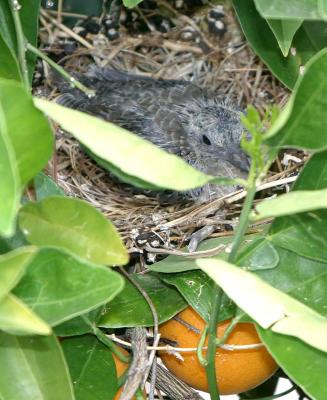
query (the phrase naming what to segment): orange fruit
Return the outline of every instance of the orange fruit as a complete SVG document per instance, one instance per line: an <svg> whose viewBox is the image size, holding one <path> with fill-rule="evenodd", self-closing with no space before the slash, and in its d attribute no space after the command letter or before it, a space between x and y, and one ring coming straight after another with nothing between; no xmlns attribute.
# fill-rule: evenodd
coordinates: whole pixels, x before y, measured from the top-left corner
<svg viewBox="0 0 327 400"><path fill-rule="evenodd" d="M235 394L249 390L261 384L266 380L277 370L278 366L267 351L265 347L260 347L255 349L245 350L236 350L230 351L222 349L217 349L215 363L219 392L224 395ZM190 352L180 353L184 360L177 358L174 354L165 352L160 352L160 357L167 368L176 376L194 388L203 391L208 391L208 386L205 369L200 363L195 352ZM175 319L172 319L158 327L162 338L177 342L177 347L192 348L197 346L201 335L191 330ZM226 344L242 345L249 344L261 343L253 323L239 323L234 328L227 340ZM177 316L201 332L203 331L205 324L204 320L189 306ZM221 337L229 324L230 319L219 324L217 330L217 337Z"/></svg>

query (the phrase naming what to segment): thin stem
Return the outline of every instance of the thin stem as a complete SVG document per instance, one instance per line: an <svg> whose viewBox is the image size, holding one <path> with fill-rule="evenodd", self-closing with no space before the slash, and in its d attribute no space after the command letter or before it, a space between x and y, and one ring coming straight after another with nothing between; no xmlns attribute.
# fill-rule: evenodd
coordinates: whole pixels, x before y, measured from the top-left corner
<svg viewBox="0 0 327 400"><path fill-rule="evenodd" d="M30 86L26 58L26 39L25 39L20 19L19 12L21 6L17 0L11 0L9 1L14 22L17 41L18 56L20 67L21 72L24 84L27 90L30 90Z"/></svg>
<svg viewBox="0 0 327 400"><path fill-rule="evenodd" d="M228 262L233 263L237 260L236 259L237 253L242 243L245 234L248 228L249 222L249 217L253 202L254 197L256 192L256 187L255 183L256 179L255 169L256 168L252 167L249 176L249 182L246 197L242 209L238 226L237 226L233 243L231 251L228 257Z"/></svg>
<svg viewBox="0 0 327 400"><path fill-rule="evenodd" d="M207 334L208 330L208 326L207 324L201 334L200 339L198 343L197 350L197 356L199 361L204 367L207 365L207 361L202 352Z"/></svg>
<svg viewBox="0 0 327 400"><path fill-rule="evenodd" d="M93 324L91 322L88 318L83 315L81 315L81 317L88 326L90 326L94 334L98 339L100 341L112 351L121 361L125 363L129 363L130 362L130 358L125 356L119 349L119 347L102 332L102 330L97 327Z"/></svg>
<svg viewBox="0 0 327 400"><path fill-rule="evenodd" d="M92 90L88 88L69 74L65 70L52 60L46 55L31 44L27 42L26 47L27 49L45 61L62 76L74 87L79 89L89 97L93 97L95 94L94 90Z"/></svg>
<svg viewBox="0 0 327 400"><path fill-rule="evenodd" d="M215 366L216 350L216 333L217 325L221 303L222 296L223 292L217 285L214 291L212 302L212 309L208 326L208 343L207 358L206 373L207 377L210 396L212 400L218 400L220 399L217 382L216 370Z"/></svg>
<svg viewBox="0 0 327 400"><path fill-rule="evenodd" d="M223 345L231 333L234 328L243 316L243 314L239 314L237 317L237 315L233 318L224 332L223 336L220 338L216 338L216 346L220 346Z"/></svg>
<svg viewBox="0 0 327 400"><path fill-rule="evenodd" d="M212 298L212 310L208 327L208 344L207 361L206 372L211 400L220 400L218 389L215 364L216 348L216 330L223 293L217 285ZM256 191L256 185L255 185L257 174L257 166L255 161L253 159L249 175L247 186L247 193L242 210L238 226L236 230L234 239L231 251L227 260L231 263L234 263L236 259L237 253L240 247L249 224L249 216Z"/></svg>

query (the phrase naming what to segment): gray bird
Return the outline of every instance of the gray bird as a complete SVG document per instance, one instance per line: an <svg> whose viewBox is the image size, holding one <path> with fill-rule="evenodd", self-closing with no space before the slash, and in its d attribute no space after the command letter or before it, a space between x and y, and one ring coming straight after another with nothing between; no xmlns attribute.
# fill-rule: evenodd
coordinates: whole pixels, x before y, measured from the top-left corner
<svg viewBox="0 0 327 400"><path fill-rule="evenodd" d="M62 93L57 100L62 105L80 110L116 124L150 141L166 151L180 156L187 162L196 168L209 174L234 178L245 177L249 166L249 159L240 147L240 140L243 130L240 120L240 112L224 101L215 92L201 88L187 81L155 79L97 67L93 67L84 75L75 75L77 79L96 92L95 96L90 98L77 89L71 88L68 84L56 83ZM229 193L233 188L214 185L207 185L203 188L186 192L184 196L194 198L201 201Z"/></svg>

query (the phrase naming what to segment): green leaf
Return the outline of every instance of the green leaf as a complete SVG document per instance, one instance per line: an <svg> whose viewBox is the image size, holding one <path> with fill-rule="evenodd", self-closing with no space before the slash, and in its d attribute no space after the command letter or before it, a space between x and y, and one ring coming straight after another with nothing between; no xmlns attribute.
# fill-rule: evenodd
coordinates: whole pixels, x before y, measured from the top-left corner
<svg viewBox="0 0 327 400"><path fill-rule="evenodd" d="M11 294L10 293L0 301L0 330L2 330L15 335L30 335L32 334L47 335L51 334L51 328L43 321L30 309L22 302L18 298Z"/></svg>
<svg viewBox="0 0 327 400"><path fill-rule="evenodd" d="M73 336L82 335L88 333L93 333L92 326L97 326L102 314L105 305L103 305L81 316L76 317L64 322L64 323L57 325L54 329L55 334L60 337L69 336Z"/></svg>
<svg viewBox="0 0 327 400"><path fill-rule="evenodd" d="M0 256L0 300L8 294L16 285L19 281L23 275L29 262L35 254L37 249L34 247L31 246L27 247L23 247Z"/></svg>
<svg viewBox="0 0 327 400"><path fill-rule="evenodd" d="M30 44L37 46L38 22L38 17L40 5L40 0L20 0L19 3L21 7L19 14L24 35ZM17 55L17 41L15 31L15 27L8 1L0 1L0 35L10 49L12 53ZM33 54L27 53L26 57L30 82L32 78L36 58Z"/></svg>
<svg viewBox="0 0 327 400"><path fill-rule="evenodd" d="M272 244L260 235L256 234L254 235L247 235L237 262L238 265L246 266L251 270L257 270L274 268L278 263L279 258ZM160 261L148 266L149 269L155 272L167 273L168 274L189 271L199 269L194 256L191 258L171 255ZM206 240L200 243L197 251L208 251L222 246L221 250L215 257L226 260L228 257L228 253L223 246L227 246L231 244L233 240L232 236ZM187 254L187 248L184 249L186 256Z"/></svg>
<svg viewBox="0 0 327 400"><path fill-rule="evenodd" d="M108 220L96 209L84 201L77 199L69 198L61 196L51 196L44 199L36 203L28 203L21 210L19 216L19 225L26 238L31 243L40 246L51 246L64 249L82 258L94 263L113 265L126 264L128 260L128 255L120 237L113 224Z"/></svg>
<svg viewBox="0 0 327 400"><path fill-rule="evenodd" d="M74 400L75 398L67 366L59 344L57 340L54 336L46 337L20 337L6 334L0 332L0 385L1 399L6 400Z"/></svg>
<svg viewBox="0 0 327 400"><path fill-rule="evenodd" d="M137 326L153 326L153 316L148 304L140 292L128 280L122 292L109 303L107 305L98 326L108 328L134 327ZM149 296L154 304L158 317L160 323L165 322L186 307L186 303L183 298L176 289L165 284L155 275L149 273L145 275L131 274L132 278L136 281Z"/></svg>
<svg viewBox="0 0 327 400"><path fill-rule="evenodd" d="M213 280L208 277L204 272L200 270L191 271L169 274L161 274L160 278L165 282L176 287L176 288L182 295L190 306L194 309L205 321L209 322L212 310L211 306L213 293L216 286ZM219 321L223 321L232 317L235 312L235 306L227 296L223 296L221 311L219 313Z"/></svg>
<svg viewBox="0 0 327 400"><path fill-rule="evenodd" d="M122 289L124 285L124 280L119 274L104 266L87 263L68 254L63 253L55 249L49 249L45 248L40 250L29 265L24 276L14 290L14 294L27 304L38 315L52 326L88 312L113 299Z"/></svg>
<svg viewBox="0 0 327 400"><path fill-rule="evenodd" d="M259 327L258 330L261 338L276 361L287 375L307 393L310 398L318 400L327 398L326 372L327 358L327 353L321 351L308 345L295 337L281 335L268 330L264 330ZM303 329L300 325L298 329Z"/></svg>
<svg viewBox="0 0 327 400"><path fill-rule="evenodd" d="M111 351L93 336L85 336L62 340L62 347L67 361L74 386L75 395L77 400L106 399L113 399L118 389L117 375L115 363Z"/></svg>
<svg viewBox="0 0 327 400"><path fill-rule="evenodd" d="M21 77L18 65L18 62L12 50L12 49L9 48L7 44L3 39L0 32L0 78L13 79L19 81L21 81Z"/></svg>
<svg viewBox="0 0 327 400"><path fill-rule="evenodd" d="M8 129L4 112L0 101L0 173L1 177L0 196L0 235L7 237L11 236L14 232L15 228L15 222L16 214L18 210L21 193L21 185L18 171L13 148L8 137Z"/></svg>
<svg viewBox="0 0 327 400"><path fill-rule="evenodd" d="M291 47L293 38L296 32L302 24L302 20L283 20L267 19L267 22L276 38L279 46L284 56L287 57L290 47Z"/></svg>
<svg viewBox="0 0 327 400"><path fill-rule="evenodd" d="M327 124L327 113L326 115L327 101L326 93L327 91L327 49L321 51L307 64L304 76L298 81L290 100L286 111L282 111L276 122L266 134L266 141L271 146L278 147L292 147L305 148L311 150L320 151L327 148L327 131L325 128ZM286 112L287 118L284 117ZM279 120L283 121L282 125Z"/></svg>
<svg viewBox="0 0 327 400"><path fill-rule="evenodd" d="M133 8L142 2L144 0L123 0L123 3L125 7L129 8Z"/></svg>
<svg viewBox="0 0 327 400"><path fill-rule="evenodd" d="M283 19L310 19L308 20L317 19L327 19L327 4L326 0L289 0L286 2L283 0L254 0L256 6L259 12L264 18Z"/></svg>
<svg viewBox="0 0 327 400"><path fill-rule="evenodd" d="M34 188L36 196L36 198L38 201L42 200L47 197L51 196L60 195L64 196L65 194L63 190L48 176L45 173L41 172L39 174L35 176L34 181Z"/></svg>
<svg viewBox="0 0 327 400"><path fill-rule="evenodd" d="M295 252L298 254L318 261L327 262L327 256L326 252L327 244L327 234L326 230L327 222L327 211L323 210L317 210L319 211L298 214L276 218L270 228L268 239L273 241L273 243L284 248ZM300 190L314 190L327 188L327 150L326 151L313 155L304 168L293 187L293 191Z"/></svg>
<svg viewBox="0 0 327 400"><path fill-rule="evenodd" d="M47 163L52 153L53 145L53 135L47 120L43 115L33 104L32 98L22 85L16 82L4 79L0 79L0 110L2 110L1 120L6 124L7 135L14 153L15 161L14 161L18 168L21 186L23 186L31 180Z"/></svg>
<svg viewBox="0 0 327 400"><path fill-rule="evenodd" d="M251 214L251 220L256 221L267 218L294 214L321 209L327 208L327 189L320 189L322 190L294 191L278 196L277 198L265 200L256 205L255 210Z"/></svg>
<svg viewBox="0 0 327 400"><path fill-rule="evenodd" d="M35 98L34 102L36 106L73 135L77 139L93 153L97 156L109 162L129 176L135 176L140 179L158 187L182 191L202 186L214 178L206 175L192 167L180 158L172 154L167 153L151 143L115 125L97 118L75 110L69 109L54 103Z"/></svg>
<svg viewBox="0 0 327 400"><path fill-rule="evenodd" d="M249 315L263 328L270 328L272 331L286 335L291 335L299 338L303 341L323 351L327 351L327 338L325 334L327 327L327 319L302 303L282 292L274 288L252 273L246 271L222 260L214 259L198 259L197 263L224 291L239 307Z"/></svg>
<svg viewBox="0 0 327 400"><path fill-rule="evenodd" d="M147 267L152 271L170 274L171 273L181 272L199 269L194 258L183 257L174 255L170 255L162 260L153 264ZM215 239L211 239L201 242L198 248L198 251L204 251L216 248L221 245L223 250L219 253L219 257L224 259L228 257L228 252L227 254L223 247L229 244L233 241L233 237L222 237ZM187 254L187 251L185 247L185 254Z"/></svg>
<svg viewBox="0 0 327 400"><path fill-rule="evenodd" d="M265 19L261 17L255 7L253 0L233 0L233 4L243 31L252 48L269 68L273 74L287 86L292 89L299 75L300 66L302 66L318 51L327 45L327 35L322 39L312 41L312 35L309 35L307 28L309 25L305 24L299 28L294 37L292 45L296 50L296 55L290 54L285 58L281 53L279 47L274 35ZM316 25L313 21L311 24Z"/></svg>

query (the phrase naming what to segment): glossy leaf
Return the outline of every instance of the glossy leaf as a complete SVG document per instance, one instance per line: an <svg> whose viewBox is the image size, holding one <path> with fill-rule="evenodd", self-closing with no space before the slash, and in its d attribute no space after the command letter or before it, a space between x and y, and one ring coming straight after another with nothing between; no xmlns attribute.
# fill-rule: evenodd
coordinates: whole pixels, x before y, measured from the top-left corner
<svg viewBox="0 0 327 400"><path fill-rule="evenodd" d="M21 77L19 69L17 60L12 50L12 49L9 48L7 44L2 37L0 32L0 78L11 79L13 79L19 81L21 80Z"/></svg>
<svg viewBox="0 0 327 400"><path fill-rule="evenodd" d="M70 255L55 249L44 248L40 250L29 265L24 276L14 290L14 293L31 308L43 319L53 326L87 312L90 311L111 300L121 291L124 285L123 278L117 273L106 267L85 262Z"/></svg>
<svg viewBox="0 0 327 400"><path fill-rule="evenodd" d="M0 332L0 383L1 399L6 400L75 400L75 398L67 366L60 346L57 340L54 336L44 337L35 336L23 337L15 336Z"/></svg>
<svg viewBox="0 0 327 400"><path fill-rule="evenodd" d="M300 255L319 261L327 262L327 256L326 252L327 244L327 234L326 230L327 220L327 211L323 210L317 210L319 211L298 214L276 218L271 226L268 239L274 243L282 247L293 251ZM327 189L327 151L313 155L308 162L295 183L292 191L303 190Z"/></svg>
<svg viewBox="0 0 327 400"><path fill-rule="evenodd" d="M153 264L148 266L150 270L157 272L166 273L172 273L188 271L196 269L200 269L196 263L194 258L183 257L179 256L171 255L162 260ZM200 251L209 250L217 247L221 245L225 246L231 243L234 237L222 237L220 238L207 240L202 242L199 246L197 250ZM228 255L223 246L221 252L219 252L219 256L223 259L227 259ZM188 250L184 249L186 254Z"/></svg>
<svg viewBox="0 0 327 400"><path fill-rule="evenodd" d="M327 353L320 351L313 347L308 345L297 338L283 335L275 333L269 330L263 330L260 326L258 330L261 338L274 358L288 376L296 383L313 399L323 399L327 398L326 372L327 358ZM299 329L303 329L300 325Z"/></svg>
<svg viewBox="0 0 327 400"><path fill-rule="evenodd" d="M176 288L182 295L190 306L197 311L205 321L209 321L211 313L211 306L213 293L216 285L212 279L201 270L191 271L169 274L161 274L160 277L165 282L176 287ZM233 316L235 312L235 306L230 299L224 296L222 302L222 306L219 315L219 321L223 321Z"/></svg>
<svg viewBox="0 0 327 400"><path fill-rule="evenodd" d="M30 43L35 46L37 45L38 23L38 16L40 4L40 0L20 0L19 3L21 7L19 11L19 15L24 35L29 42ZM0 35L6 43L13 53L17 54L17 42L12 14L9 5L9 1L0 1ZM30 82L32 78L36 58L33 54L27 53L26 57Z"/></svg>
<svg viewBox="0 0 327 400"><path fill-rule="evenodd" d="M25 185L45 166L51 155L53 147L53 135L47 120L43 115L33 104L32 98L22 85L16 82L4 79L0 79L0 109L4 113L1 117L6 125L7 135L14 153L15 159L14 161L18 168L21 185Z"/></svg>
<svg viewBox="0 0 327 400"><path fill-rule="evenodd" d="M296 32L302 24L302 20L285 20L267 19L267 22L276 38L279 46L281 50L284 57L288 57L287 56L291 47L293 38Z"/></svg>
<svg viewBox="0 0 327 400"><path fill-rule="evenodd" d="M0 235L7 237L11 236L14 232L15 226L15 219L19 204L21 193L21 184L19 179L19 175L15 158L14 151L9 139L7 126L4 111L2 108L0 102L0 172L1 176L0 197Z"/></svg>
<svg viewBox="0 0 327 400"><path fill-rule="evenodd" d="M283 0L254 0L257 8L260 13L264 18L283 19L318 19L327 19L327 4L326 0L289 0L286 2Z"/></svg>
<svg viewBox="0 0 327 400"><path fill-rule="evenodd" d="M19 225L27 240L31 243L40 246L51 246L64 249L80 257L95 263L113 265L125 264L128 260L128 254L117 231L112 223L108 220L96 209L84 201L77 199L69 198L61 196L52 196L35 203L30 202L21 209L19 216Z"/></svg>
<svg viewBox="0 0 327 400"><path fill-rule="evenodd" d="M2 330L15 335L31 335L36 334L43 335L47 335L51 334L51 328L43 321L30 309L14 295L9 294L0 301L0 330Z"/></svg>
<svg viewBox="0 0 327 400"><path fill-rule="evenodd" d="M267 218L275 217L294 214L322 209L327 209L327 189L322 189L320 190L303 190L294 191L278 196L277 198L265 200L256 205L255 209L251 214L251 220L255 221Z"/></svg>
<svg viewBox="0 0 327 400"><path fill-rule="evenodd" d="M265 19L261 17L255 7L253 0L233 0L233 4L241 25L243 31L252 48L269 68L273 74L287 86L292 89L299 75L300 66L302 66L315 54L321 49L327 46L327 36L316 35L308 24L304 23L304 25L299 28L294 37L292 45L296 50L296 55L290 54L286 57L283 56L274 35ZM315 40L312 40L313 36Z"/></svg>
<svg viewBox="0 0 327 400"><path fill-rule="evenodd" d="M242 246L239 259L237 262L238 265L246 266L251 270L269 269L275 267L278 263L278 256L272 244L267 241L260 235L247 235L243 245ZM171 255L158 262L148 266L149 269L156 272L167 273L167 274L194 270L199 268L194 257L191 258ZM204 251L217 248L220 246L228 246L227 248L222 247L215 257L225 260L227 260L229 247L233 240L233 236L223 237L206 240L200 243L197 251ZM187 249L184 250L187 255Z"/></svg>
<svg viewBox="0 0 327 400"><path fill-rule="evenodd" d="M50 196L61 195L65 195L64 191L48 176L42 172L40 172L34 179L34 188L36 196L37 201L43 200L45 198Z"/></svg>
<svg viewBox="0 0 327 400"><path fill-rule="evenodd" d="M115 363L111 351L94 337L85 335L85 336L66 339L62 341L62 347L67 361L74 386L75 395L77 400L106 399L113 399L118 389L117 375Z"/></svg>
<svg viewBox="0 0 327 400"><path fill-rule="evenodd" d="M132 8L136 6L144 0L123 0L123 2L124 6L128 8Z"/></svg>
<svg viewBox="0 0 327 400"><path fill-rule="evenodd" d="M28 264L37 251L35 247L30 246L28 247L23 247L0 256L0 300L8 294L16 285L19 281L23 275Z"/></svg>
<svg viewBox="0 0 327 400"><path fill-rule="evenodd" d="M124 289L107 305L98 326L109 328L131 327L140 326L153 326L153 316L148 304L142 295L131 283L127 281ZM186 307L186 303L182 297L175 288L165 284L155 275L149 273L144 275L131 274L132 278L138 283L149 296L154 304L158 317L160 323L167 321L177 313Z"/></svg>
<svg viewBox="0 0 327 400"><path fill-rule="evenodd" d="M271 146L280 147L297 147L320 151L327 148L327 132L325 128L327 121L326 106L327 108L327 99L326 95L327 87L327 49L321 51L307 64L304 76L299 80L289 101L289 105L286 110L282 111L276 122L266 134L267 143ZM279 120L283 121L282 125Z"/></svg>
<svg viewBox="0 0 327 400"><path fill-rule="evenodd" d="M210 181L212 178L193 168L180 158L172 154L167 153L151 143L113 124L75 110L69 109L54 103L39 99L35 99L34 102L36 106L73 135L95 155L109 162L130 176L135 176L142 180L162 188L177 190L181 191L201 186ZM88 134L91 130L93 135Z"/></svg>
<svg viewBox="0 0 327 400"><path fill-rule="evenodd" d="M300 301L317 312L327 317L327 271L326 264L300 256L293 252L276 247L279 255L279 264L275 269L256 271L255 274L259 276L268 283L278 289L289 294L296 299Z"/></svg>
<svg viewBox="0 0 327 400"><path fill-rule="evenodd" d="M252 273L246 271L222 260L206 259L199 259L197 262L201 269L207 273L239 307L249 315L263 328L269 328L275 332L295 336L307 343L323 351L327 351L327 338L324 334L327 328L327 319L302 303L269 285Z"/></svg>
<svg viewBox="0 0 327 400"><path fill-rule="evenodd" d="M71 336L83 335L89 333L93 333L92 326L97 326L102 314L104 307L103 305L81 316L76 317L64 322L61 324L57 325L54 329L55 334L60 337Z"/></svg>

